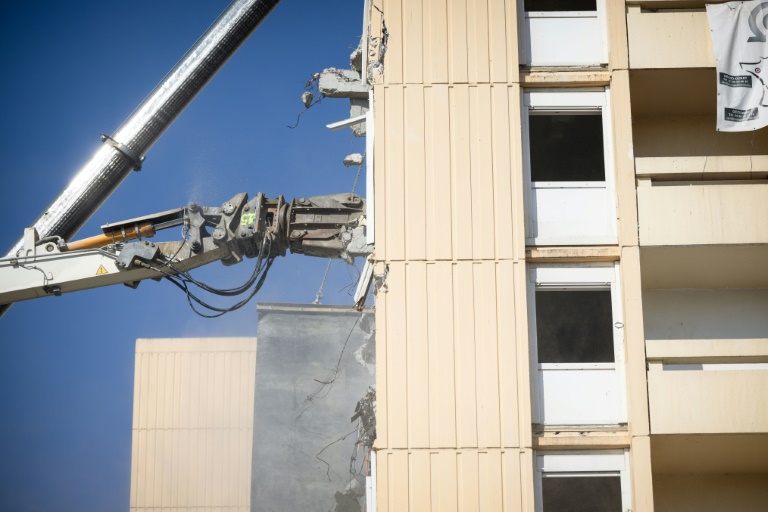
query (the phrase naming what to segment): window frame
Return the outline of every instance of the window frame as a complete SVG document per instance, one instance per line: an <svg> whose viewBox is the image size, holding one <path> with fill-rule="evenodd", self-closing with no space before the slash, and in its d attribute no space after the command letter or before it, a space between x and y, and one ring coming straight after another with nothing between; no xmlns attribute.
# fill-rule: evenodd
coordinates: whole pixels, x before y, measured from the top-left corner
<svg viewBox="0 0 768 512"><path fill-rule="evenodd" d="M613 136L610 103L610 86L560 89L545 88L539 89L522 89L522 104L521 115L524 177L525 189L525 217L526 245L604 245L617 243L617 213L616 182L613 148ZM602 116L605 181L573 182L533 182L531 177L530 136L530 124L529 119L531 115L593 113L598 110ZM542 236L537 233L537 220L533 206L537 204L536 191L545 189L565 189L570 190L605 189L606 211L608 230L603 235Z"/></svg>
<svg viewBox="0 0 768 512"><path fill-rule="evenodd" d="M561 67L606 66L609 60L606 4L605 0L596 0L596 11L525 11L524 0L518 0L518 31L521 36L519 54L520 63L527 67ZM551 61L533 62L532 55L530 24L530 19L543 19L545 18L557 18L561 19L572 18L596 18L600 29L598 34L599 56L599 61L582 60L569 62L565 61Z"/></svg>
<svg viewBox="0 0 768 512"><path fill-rule="evenodd" d="M534 507L536 512L543 512L543 489L542 482L543 478L605 476L619 476L621 487L622 511L628 511L632 509L632 499L630 475L630 459L629 448L614 450L579 450L543 452L535 452L533 457L534 473Z"/></svg>
<svg viewBox="0 0 768 512"><path fill-rule="evenodd" d="M616 424L627 423L626 379L623 312L621 297L620 270L619 262L612 263L564 264L534 264L529 269L529 278L527 287L529 336L529 369L531 376L531 405L532 423L544 426L555 425L571 426L571 423L547 423L543 422L544 398L540 383L543 378L541 372L549 370L613 370L618 402L618 414ZM536 317L535 292L542 289L565 290L610 289L612 310L614 359L614 363L539 363Z"/></svg>

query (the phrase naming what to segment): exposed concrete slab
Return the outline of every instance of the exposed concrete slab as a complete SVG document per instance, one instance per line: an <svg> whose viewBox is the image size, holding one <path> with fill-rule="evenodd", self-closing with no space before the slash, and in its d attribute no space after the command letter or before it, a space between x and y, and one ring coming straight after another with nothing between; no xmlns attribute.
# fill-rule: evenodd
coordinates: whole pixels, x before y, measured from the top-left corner
<svg viewBox="0 0 768 512"><path fill-rule="evenodd" d="M321 74L319 80L319 89L321 93L327 97L336 98L346 98L367 99L368 95L369 87L362 82L361 75L357 71L332 68L327 68Z"/></svg>
<svg viewBox="0 0 768 512"><path fill-rule="evenodd" d="M350 485L350 461L355 450L357 420L350 421L356 414L357 403L375 383L374 314L369 310L358 312L349 307L302 304L259 304L257 363L253 439L253 462L251 496L251 512L280 512L298 510L331 510L339 499L349 506L355 499L357 485ZM358 448L355 469L359 472L364 460L363 450Z"/></svg>

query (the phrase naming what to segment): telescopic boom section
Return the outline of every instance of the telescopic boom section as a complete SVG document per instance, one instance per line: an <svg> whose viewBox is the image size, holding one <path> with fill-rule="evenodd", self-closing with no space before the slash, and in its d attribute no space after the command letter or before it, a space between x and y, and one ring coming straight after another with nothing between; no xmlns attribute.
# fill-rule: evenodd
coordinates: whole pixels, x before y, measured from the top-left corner
<svg viewBox="0 0 768 512"><path fill-rule="evenodd" d="M275 7L281 0L235 0L230 5L112 136L102 136L104 144L79 171L71 182L38 218L33 225L40 237L57 236L69 241L133 169L140 169L146 153L171 124ZM5 256L12 257L24 247L24 238L17 241ZM8 309L0 305L0 316Z"/></svg>

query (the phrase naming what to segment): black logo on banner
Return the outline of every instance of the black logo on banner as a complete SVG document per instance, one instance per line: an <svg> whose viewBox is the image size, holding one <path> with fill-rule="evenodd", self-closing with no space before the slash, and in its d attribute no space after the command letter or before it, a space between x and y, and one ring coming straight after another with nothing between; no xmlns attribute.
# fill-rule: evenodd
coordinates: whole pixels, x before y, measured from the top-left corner
<svg viewBox="0 0 768 512"><path fill-rule="evenodd" d="M768 65L768 58L762 57L759 61L750 63L740 62L740 67L751 75L758 79L762 86L762 96L760 102L760 106L768 106Z"/></svg>
<svg viewBox="0 0 768 512"><path fill-rule="evenodd" d="M738 76L730 75L726 73L720 72L719 75L719 84L727 86L737 88L752 88L752 76L748 75L742 75Z"/></svg>
<svg viewBox="0 0 768 512"><path fill-rule="evenodd" d="M748 38L747 42L766 42L766 34L768 31L767 23L768 17L768 13L761 16L762 12L768 9L768 2L762 2L755 7L750 14L748 21L750 30L754 35Z"/></svg>
<svg viewBox="0 0 768 512"><path fill-rule="evenodd" d="M758 108L755 108L746 110L729 108L724 108L724 117L725 121L736 122L744 122L753 120L758 118Z"/></svg>

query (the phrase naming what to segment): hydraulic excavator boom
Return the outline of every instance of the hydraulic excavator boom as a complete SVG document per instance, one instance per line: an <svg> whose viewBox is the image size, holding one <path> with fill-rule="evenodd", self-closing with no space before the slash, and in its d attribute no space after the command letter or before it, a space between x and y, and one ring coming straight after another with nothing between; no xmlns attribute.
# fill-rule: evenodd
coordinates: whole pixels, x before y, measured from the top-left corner
<svg viewBox="0 0 768 512"><path fill-rule="evenodd" d="M69 243L58 237L39 238L35 228L26 228L23 246L12 256L0 259L0 304L4 304L121 283L135 287L143 280L166 278L184 290L191 299L217 313L233 309L210 307L189 291L189 285L194 284L209 292L227 296L239 295L262 283L273 260L289 252L327 258L339 258L350 263L358 256L369 256L372 247L366 244L365 201L360 197L350 193L295 199L288 204L282 195L272 200L259 193L251 200L246 193L240 193L219 207L207 207L193 203L181 208L103 226L103 234ZM232 266L245 258L257 258L256 269L247 286L222 291L200 283L189 275L190 270L215 261ZM178 226L183 228L184 240L154 243L149 240L157 231Z"/></svg>

